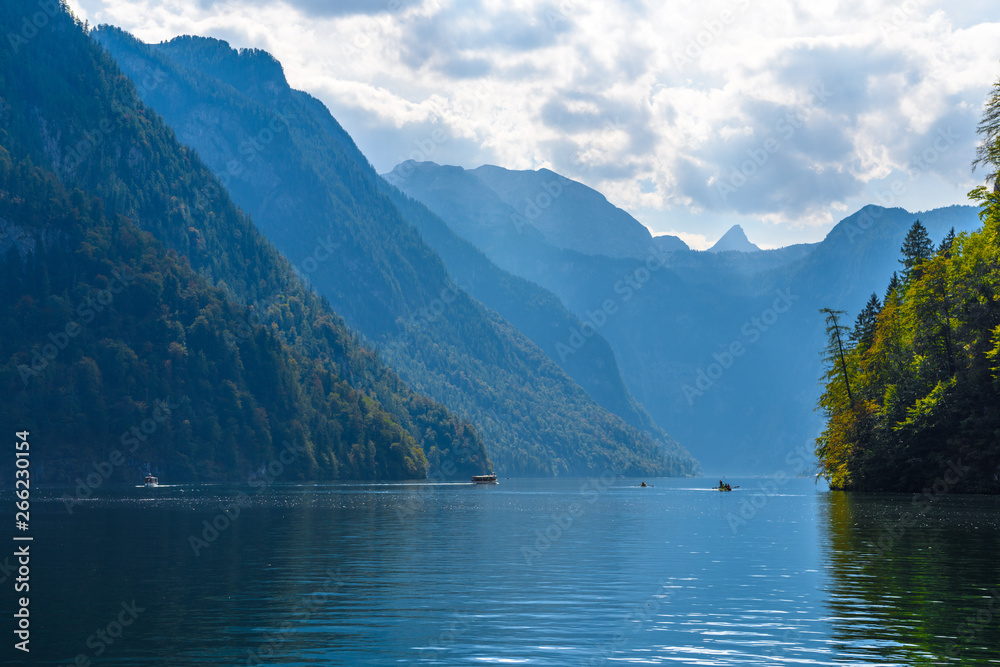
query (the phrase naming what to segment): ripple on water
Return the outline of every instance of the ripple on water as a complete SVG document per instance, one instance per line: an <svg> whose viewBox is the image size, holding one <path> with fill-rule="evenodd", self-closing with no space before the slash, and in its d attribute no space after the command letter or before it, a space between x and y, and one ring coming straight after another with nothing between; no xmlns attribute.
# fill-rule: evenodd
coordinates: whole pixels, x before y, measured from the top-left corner
<svg viewBox="0 0 1000 667"><path fill-rule="evenodd" d="M503 480L499 487L479 488L469 484L275 485L263 490L219 485L153 489L105 490L66 513L56 491L44 502L36 539L49 546L39 554L40 599L60 599L60 606L46 611L49 626L61 629L46 638L62 658L82 652L97 618L110 617L121 601L134 599L148 611L102 659L102 663L128 665L253 664L251 656L273 665L494 664L568 665L631 664L738 665L932 664L952 650L967 664L988 664L1000 621L990 606L1000 579L995 551L999 539L997 503L991 499L945 498L882 553L877 545L909 504L909 498L839 494L817 490L811 480L792 480L743 522L735 520L753 497L752 479L731 494L705 493L712 481L660 480L643 490L624 480L597 494L582 480ZM242 492L247 494L239 516L196 555L188 542ZM994 621L971 629L961 624L987 609Z"/></svg>

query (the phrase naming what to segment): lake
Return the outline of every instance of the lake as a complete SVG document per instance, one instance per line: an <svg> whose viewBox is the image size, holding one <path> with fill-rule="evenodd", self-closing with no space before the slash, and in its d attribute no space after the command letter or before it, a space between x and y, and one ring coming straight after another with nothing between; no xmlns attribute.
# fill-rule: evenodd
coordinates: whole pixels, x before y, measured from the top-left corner
<svg viewBox="0 0 1000 667"><path fill-rule="evenodd" d="M68 509L56 490L33 492L31 564L32 664L65 665L455 665L482 664L575 665L659 664L678 665L870 665L997 664L1000 648L1000 497L937 495L911 518L912 497L834 493L808 479L731 479L733 493L708 490L717 480L637 480L501 480L497 487L466 484L347 484L130 488L107 488ZM9 629L3 655L12 656Z"/></svg>

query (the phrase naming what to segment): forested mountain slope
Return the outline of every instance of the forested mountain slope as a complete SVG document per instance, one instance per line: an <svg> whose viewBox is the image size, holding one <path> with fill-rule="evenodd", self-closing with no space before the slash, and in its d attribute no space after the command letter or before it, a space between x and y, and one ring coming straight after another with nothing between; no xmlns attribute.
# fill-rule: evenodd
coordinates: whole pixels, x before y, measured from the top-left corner
<svg viewBox="0 0 1000 667"><path fill-rule="evenodd" d="M490 467L476 430L433 401L415 394L372 351L364 349L338 316L299 283L288 264L233 205L221 184L138 97L134 86L67 11L59 11L34 35L0 51L0 177L0 239L5 276L0 313L6 326L2 344L3 422L28 430L44 444L37 458L39 481L72 481L96 462L117 460L116 451L129 457L129 465L115 463L115 474L161 471L175 480L244 478L284 454L296 453L288 476L311 479L423 477L428 468L449 462L464 474ZM0 30L16 35L23 17L38 8L28 1L15 0L0 7Z"/></svg>
<svg viewBox="0 0 1000 667"><path fill-rule="evenodd" d="M404 217L350 139L314 98L288 87L278 62L262 51L236 51L218 40L183 37L150 48L118 30L103 27L97 35L135 80L148 103L162 113L184 143L192 145L226 184L234 197L316 291L378 347L405 380L477 425L500 472L527 475L581 474L608 469L647 474L689 474L696 466L689 454L652 428L646 433L604 409L519 331L473 298L452 280L440 259ZM158 83L143 89L144 80Z"/></svg>

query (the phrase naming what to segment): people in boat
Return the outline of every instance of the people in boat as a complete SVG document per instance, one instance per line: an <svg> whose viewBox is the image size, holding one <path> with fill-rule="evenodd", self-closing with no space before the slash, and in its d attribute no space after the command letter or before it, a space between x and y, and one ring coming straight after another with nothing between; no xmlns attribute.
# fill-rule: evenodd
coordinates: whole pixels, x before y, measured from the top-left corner
<svg viewBox="0 0 1000 667"><path fill-rule="evenodd" d="M732 489L730 485L731 484L726 483L725 486L725 490L727 491L731 491Z"/></svg>
<svg viewBox="0 0 1000 667"><path fill-rule="evenodd" d="M647 487L647 484L644 482L642 482L640 486L643 487Z"/></svg>

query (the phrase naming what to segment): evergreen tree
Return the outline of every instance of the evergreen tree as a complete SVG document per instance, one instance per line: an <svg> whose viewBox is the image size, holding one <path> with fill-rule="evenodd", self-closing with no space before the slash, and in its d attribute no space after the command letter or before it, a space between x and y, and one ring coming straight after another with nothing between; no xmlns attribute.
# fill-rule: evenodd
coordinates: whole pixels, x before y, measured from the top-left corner
<svg viewBox="0 0 1000 667"><path fill-rule="evenodd" d="M933 244L926 229L919 220L916 220L911 227L901 249L902 258L900 262L904 268L904 281L909 282L914 275L915 271L919 271L918 267L932 257L934 249Z"/></svg>
<svg viewBox="0 0 1000 667"><path fill-rule="evenodd" d="M846 313L842 310L833 310L829 308L824 308L819 311L826 315L826 327L828 342L826 353L826 360L835 366L839 366L841 373L841 380L844 384L849 402L853 405L854 399L851 389L849 372L847 367L846 358L847 349L844 343L844 333L845 327L839 323L839 317Z"/></svg>
<svg viewBox="0 0 1000 667"><path fill-rule="evenodd" d="M892 297L899 289L901 282L899 279L897 272L893 272L882 303L888 303Z"/></svg>
<svg viewBox="0 0 1000 667"><path fill-rule="evenodd" d="M872 345L877 324L877 319L882 307L876 294L873 292L864 309L859 313L856 319L854 328L848 335L850 340L855 347L866 350Z"/></svg>
<svg viewBox="0 0 1000 667"><path fill-rule="evenodd" d="M977 130L983 139L977 148L976 157L972 164L973 169L981 165L989 167L990 171L986 176L987 184L992 180L994 192L1000 194L1000 182L997 178L998 170L1000 166L1000 79L993 84L991 92L984 107L984 113ZM972 192L985 192L986 186L981 186Z"/></svg>
<svg viewBox="0 0 1000 667"><path fill-rule="evenodd" d="M937 254L949 257L956 237L954 227L952 227L949 232L942 241L941 245L938 247Z"/></svg>

